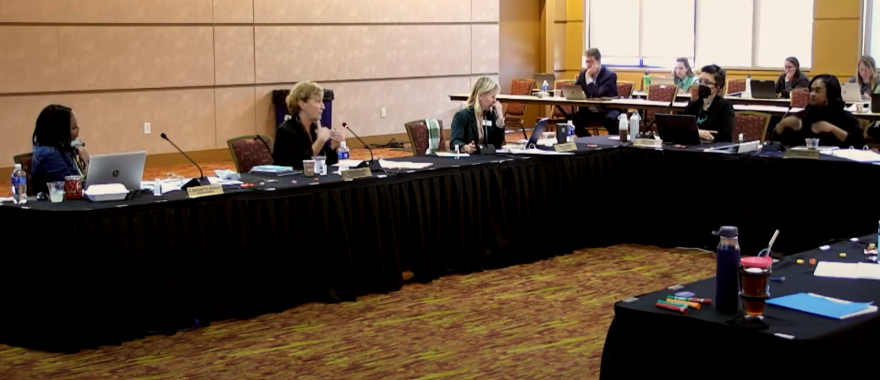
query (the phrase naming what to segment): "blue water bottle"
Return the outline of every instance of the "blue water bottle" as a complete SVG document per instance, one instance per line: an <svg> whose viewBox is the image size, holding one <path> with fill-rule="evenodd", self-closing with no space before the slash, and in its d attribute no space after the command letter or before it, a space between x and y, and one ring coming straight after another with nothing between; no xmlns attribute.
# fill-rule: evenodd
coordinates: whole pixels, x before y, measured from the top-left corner
<svg viewBox="0 0 880 380"><path fill-rule="evenodd" d="M727 314L736 314L738 309L739 300L738 291L738 268L740 263L741 255L740 247L738 243L738 228L733 226L724 226L718 231L713 232L713 235L719 236L720 240L717 250L716 277L716 292L714 300L716 311Z"/></svg>

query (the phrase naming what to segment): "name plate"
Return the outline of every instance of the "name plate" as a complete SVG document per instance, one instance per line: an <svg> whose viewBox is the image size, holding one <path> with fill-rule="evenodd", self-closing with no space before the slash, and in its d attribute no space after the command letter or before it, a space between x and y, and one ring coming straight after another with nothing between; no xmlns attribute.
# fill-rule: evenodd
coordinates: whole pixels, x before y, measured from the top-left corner
<svg viewBox="0 0 880 380"><path fill-rule="evenodd" d="M573 142L569 143L565 143L553 145L556 152L570 152L577 151L577 148L576 143Z"/></svg>
<svg viewBox="0 0 880 380"><path fill-rule="evenodd" d="M365 167L363 168L355 168L343 171L341 173L343 180L352 180L358 178L372 177L371 168Z"/></svg>
<svg viewBox="0 0 880 380"><path fill-rule="evenodd" d="M205 186L201 186L191 187L187 189L187 191L189 198L199 198L203 197L224 194L223 190L222 185L207 185Z"/></svg>
<svg viewBox="0 0 880 380"><path fill-rule="evenodd" d="M814 159L818 159L820 156L820 151L817 149L788 149L785 153L785 158L793 158Z"/></svg>
<svg viewBox="0 0 880 380"><path fill-rule="evenodd" d="M633 142L634 146L639 147L643 147L658 148L662 147L662 140L659 140L651 138L636 138Z"/></svg>

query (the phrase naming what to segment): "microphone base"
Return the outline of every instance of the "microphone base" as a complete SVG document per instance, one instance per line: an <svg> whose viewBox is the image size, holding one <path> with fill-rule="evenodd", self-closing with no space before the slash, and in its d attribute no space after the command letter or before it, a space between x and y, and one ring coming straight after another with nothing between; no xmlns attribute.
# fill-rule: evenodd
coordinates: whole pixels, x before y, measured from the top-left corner
<svg viewBox="0 0 880 380"><path fill-rule="evenodd" d="M372 172L381 171L383 170L379 161L377 160L365 160L360 164L356 167L359 168L369 167Z"/></svg>
<svg viewBox="0 0 880 380"><path fill-rule="evenodd" d="M189 188L201 186L205 186L210 185L210 181L205 177L200 177L202 178L195 178L189 181L181 187L181 190L185 191Z"/></svg>

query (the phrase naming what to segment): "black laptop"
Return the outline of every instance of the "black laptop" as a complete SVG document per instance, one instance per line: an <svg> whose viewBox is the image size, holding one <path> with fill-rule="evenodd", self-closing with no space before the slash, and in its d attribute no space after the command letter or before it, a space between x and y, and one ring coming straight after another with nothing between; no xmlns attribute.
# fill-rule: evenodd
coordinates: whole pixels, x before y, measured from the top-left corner
<svg viewBox="0 0 880 380"><path fill-rule="evenodd" d="M701 143L697 126L696 117L692 115L666 114L656 114L655 118L660 138L665 143L670 143L680 145L697 145Z"/></svg>
<svg viewBox="0 0 880 380"><path fill-rule="evenodd" d="M775 91L775 82L771 80L756 80L752 79L750 83L751 89L751 97L755 99L776 99L777 95Z"/></svg>
<svg viewBox="0 0 880 380"><path fill-rule="evenodd" d="M538 121L535 126L524 148L528 150L531 145L537 146L538 141L542 135L549 121L549 118L543 118Z"/></svg>

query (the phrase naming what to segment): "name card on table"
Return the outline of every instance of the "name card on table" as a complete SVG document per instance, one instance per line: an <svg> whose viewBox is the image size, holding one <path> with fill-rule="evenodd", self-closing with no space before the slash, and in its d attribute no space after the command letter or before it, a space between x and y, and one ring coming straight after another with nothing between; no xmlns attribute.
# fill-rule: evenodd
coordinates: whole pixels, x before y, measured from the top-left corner
<svg viewBox="0 0 880 380"><path fill-rule="evenodd" d="M662 147L662 140L651 138L637 138L633 140L633 145L637 147L641 147L660 148Z"/></svg>
<svg viewBox="0 0 880 380"><path fill-rule="evenodd" d="M553 145L556 152L568 152L577 151L577 147L576 143L573 142L569 143L565 143Z"/></svg>
<svg viewBox="0 0 880 380"><path fill-rule="evenodd" d="M820 156L820 150L816 149L788 149L785 153L785 158L793 158L814 159L818 159Z"/></svg>
<svg viewBox="0 0 880 380"><path fill-rule="evenodd" d="M191 187L187 189L187 191L189 198L199 198L203 197L224 194L223 190L222 185L207 185L205 186L201 186Z"/></svg>
<svg viewBox="0 0 880 380"><path fill-rule="evenodd" d="M359 178L371 177L372 173L369 167L362 168L353 168L341 172L342 179L347 181Z"/></svg>

